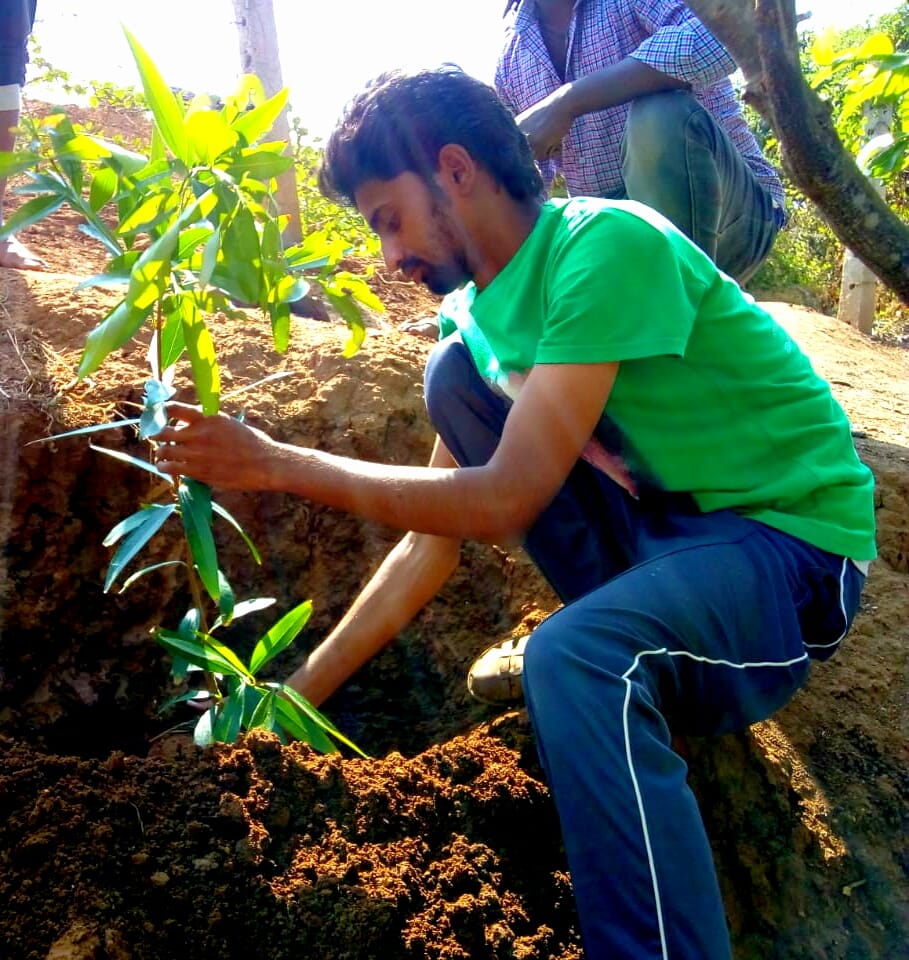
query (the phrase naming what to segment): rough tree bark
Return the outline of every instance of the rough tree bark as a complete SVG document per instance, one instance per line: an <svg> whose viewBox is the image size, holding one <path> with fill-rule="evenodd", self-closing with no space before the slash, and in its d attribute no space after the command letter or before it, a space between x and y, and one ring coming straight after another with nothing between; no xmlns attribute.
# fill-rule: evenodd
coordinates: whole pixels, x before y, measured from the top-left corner
<svg viewBox="0 0 909 960"><path fill-rule="evenodd" d="M743 72L746 82L745 99L768 120L782 147L784 165L791 179L817 206L838 238L909 305L909 226L894 214L860 170L837 136L829 106L809 87L800 69L794 0L686 0L687 4L724 45Z"/></svg>
<svg viewBox="0 0 909 960"><path fill-rule="evenodd" d="M273 96L283 87L276 27L272 0L233 0L239 38L241 66L242 72L256 74L262 82L267 96ZM277 202L280 213L290 216L290 220L284 234L284 239L287 246L300 242L302 236L299 205L295 172L292 168L277 179ZM288 117L286 109L277 119L271 131L271 139L289 142L290 133Z"/></svg>

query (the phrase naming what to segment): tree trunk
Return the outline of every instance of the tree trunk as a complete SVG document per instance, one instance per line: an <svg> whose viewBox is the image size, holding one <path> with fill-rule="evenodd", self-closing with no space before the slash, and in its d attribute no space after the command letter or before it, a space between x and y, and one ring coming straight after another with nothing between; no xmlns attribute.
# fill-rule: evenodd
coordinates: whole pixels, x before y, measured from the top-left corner
<svg viewBox="0 0 909 960"><path fill-rule="evenodd" d="M782 147L784 167L795 184L815 203L833 231L883 282L909 304L909 225L900 220L880 197L839 140L828 105L808 86L800 67L794 0L685 0L691 9L725 46L746 77L745 99L767 119Z"/></svg>
<svg viewBox="0 0 909 960"><path fill-rule="evenodd" d="M283 88L276 27L272 0L233 0L239 39L241 68L242 72L255 74L262 82L267 96L271 97ZM300 242L302 235L295 169L292 168L277 178L277 201L279 212L291 218L284 232L284 241L287 246ZM287 141L289 150L289 123L286 109L276 120L271 132L271 139Z"/></svg>

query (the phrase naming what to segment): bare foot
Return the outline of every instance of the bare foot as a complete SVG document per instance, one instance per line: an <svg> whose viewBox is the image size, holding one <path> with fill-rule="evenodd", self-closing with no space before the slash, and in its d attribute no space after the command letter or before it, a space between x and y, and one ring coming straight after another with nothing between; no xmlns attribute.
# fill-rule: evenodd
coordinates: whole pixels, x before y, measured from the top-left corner
<svg viewBox="0 0 909 960"><path fill-rule="evenodd" d="M418 320L406 322L400 325L400 330L422 338L437 340L439 336L439 326L436 317L425 317Z"/></svg>
<svg viewBox="0 0 909 960"><path fill-rule="evenodd" d="M9 237L4 240L0 240L0 267L27 270L43 270L48 266L44 261L33 253L15 237Z"/></svg>

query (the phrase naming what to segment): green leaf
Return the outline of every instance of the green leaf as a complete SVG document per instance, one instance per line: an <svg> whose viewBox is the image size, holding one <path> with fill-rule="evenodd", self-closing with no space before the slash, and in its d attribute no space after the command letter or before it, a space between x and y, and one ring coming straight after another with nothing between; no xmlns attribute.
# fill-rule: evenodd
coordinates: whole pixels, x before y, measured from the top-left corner
<svg viewBox="0 0 909 960"><path fill-rule="evenodd" d="M209 691L197 689L191 689L169 699L159 706L157 712L159 715L164 713L171 709L179 703L199 699L206 699L211 695Z"/></svg>
<svg viewBox="0 0 909 960"><path fill-rule="evenodd" d="M199 274L199 282L202 287L208 286L218 261L221 244L221 231L220 226L214 230L206 244L203 253L201 267Z"/></svg>
<svg viewBox="0 0 909 960"><path fill-rule="evenodd" d="M179 237L179 226L177 221L163 235L151 243L147 249L143 251L133 268L126 300L133 307L137 309L151 308L163 294L172 266L172 256L176 248Z"/></svg>
<svg viewBox="0 0 909 960"><path fill-rule="evenodd" d="M253 144L272 129L277 119L286 106L289 92L285 87L272 97L252 110L241 114L233 121L232 126L235 132L244 138L248 145Z"/></svg>
<svg viewBox="0 0 909 960"><path fill-rule="evenodd" d="M243 150L239 158L227 167L227 172L235 179L240 180L245 174L259 181L267 181L278 176L293 167L293 158L282 154L276 154L270 151L262 150L247 150Z"/></svg>
<svg viewBox="0 0 909 960"><path fill-rule="evenodd" d="M177 633L173 631L158 628L154 634L156 639L168 652L185 657L188 661L212 672L228 674L244 679L248 678L248 672L240 663L239 667L233 662L222 655L220 651L212 647L209 643L198 640L186 640Z"/></svg>
<svg viewBox="0 0 909 960"><path fill-rule="evenodd" d="M92 374L112 351L119 348L139 330L151 310L152 302L142 308L133 308L125 299L114 307L104 320L90 332L86 340L86 345L78 369L78 377L83 378Z"/></svg>
<svg viewBox="0 0 909 960"><path fill-rule="evenodd" d="M125 34L133 54L140 76L146 101L155 121L155 126L164 142L176 158L189 165L189 149L188 140L183 123L183 107L163 79L161 75L143 48L129 31L124 29Z"/></svg>
<svg viewBox="0 0 909 960"><path fill-rule="evenodd" d="M213 739L219 742L234 743L240 732L243 713L243 696L242 688L237 694L227 697L219 706L216 721L213 728Z"/></svg>
<svg viewBox="0 0 909 960"><path fill-rule="evenodd" d="M262 562L261 557L256 547L237 521L223 506L213 501L212 504L212 510L228 522L241 536L247 545L256 563L260 565Z"/></svg>
<svg viewBox="0 0 909 960"><path fill-rule="evenodd" d="M151 473L160 478L170 482L172 479L170 475L161 472L155 465L136 457L126 454L121 451L114 450L90 444L91 449L105 454L111 457L132 465Z"/></svg>
<svg viewBox="0 0 909 960"><path fill-rule="evenodd" d="M218 603L220 615L219 619L223 618L225 625L232 622L235 608L235 595L232 587L223 572L219 569L218 574L220 594Z"/></svg>
<svg viewBox="0 0 909 960"><path fill-rule="evenodd" d="M247 685L240 696L242 700L243 711L242 716L242 727L249 728L253 714L263 697L263 693L261 689L255 686Z"/></svg>
<svg viewBox="0 0 909 960"><path fill-rule="evenodd" d="M177 634L184 640L197 642L196 634L200 630L201 624L201 610L197 607L191 607L187 611L177 628Z"/></svg>
<svg viewBox="0 0 909 960"><path fill-rule="evenodd" d="M169 212L167 208L168 195L164 193L154 193L151 195L142 197L131 212L119 223L117 231L121 236L131 233L147 232L168 216Z"/></svg>
<svg viewBox="0 0 909 960"><path fill-rule="evenodd" d="M248 729L262 728L270 731L274 729L277 705L277 695L272 689L265 693L253 712L248 725Z"/></svg>
<svg viewBox="0 0 909 960"><path fill-rule="evenodd" d="M112 559L106 576L103 591L107 593L120 574L133 558L158 531L175 510L175 504L152 505L141 511L141 521L135 527L130 529ZM119 539L120 534L113 536L121 525L118 524L106 538L106 545ZM138 516L134 513L124 524Z"/></svg>
<svg viewBox="0 0 909 960"><path fill-rule="evenodd" d="M171 560L154 564L141 569L126 579L120 589L120 593L124 592L137 580L147 574L159 569L171 566L187 566L182 560Z"/></svg>
<svg viewBox="0 0 909 960"><path fill-rule="evenodd" d="M116 421L107 423L92 425L28 442L25 446L76 436L95 433L127 426L133 426L138 425L139 421L137 417L132 419Z"/></svg>
<svg viewBox="0 0 909 960"><path fill-rule="evenodd" d="M160 333L161 346L160 350L162 370L156 372L160 378L172 366L176 363L184 351L185 347L184 329L182 319L182 310L179 298L169 298L164 302L168 304L166 311L166 318ZM150 355L157 361L157 351L154 342L150 348ZM157 338L159 334L156 330L153 336Z"/></svg>
<svg viewBox="0 0 909 960"><path fill-rule="evenodd" d="M211 282L244 304L259 304L261 300L262 273L259 236L253 216L247 208L241 206L222 232L221 256L211 276Z"/></svg>
<svg viewBox="0 0 909 960"><path fill-rule="evenodd" d="M257 643L253 651L250 661L250 672L256 674L264 666L292 643L308 621L312 613L312 601L304 601L286 614L275 624L268 631Z"/></svg>
<svg viewBox="0 0 909 960"><path fill-rule="evenodd" d="M236 604L233 611L231 623L249 614L272 606L275 602L275 598L253 598ZM224 625L225 622L220 615L212 625L211 632Z"/></svg>
<svg viewBox="0 0 909 960"><path fill-rule="evenodd" d="M118 244L116 240L103 224L99 222L86 222L79 225L79 231L104 245L112 257L117 257L123 254L123 250Z"/></svg>
<svg viewBox="0 0 909 960"><path fill-rule="evenodd" d="M215 707L213 706L201 716L194 729L193 739L196 746L204 749L210 746L213 740L213 728L215 720Z"/></svg>
<svg viewBox="0 0 909 960"><path fill-rule="evenodd" d="M344 357L349 358L356 354L365 340L366 330L359 310L354 302L345 294L335 292L327 282L323 287L324 293L329 301L347 323L350 331L350 336L342 351Z"/></svg>
<svg viewBox="0 0 909 960"><path fill-rule="evenodd" d="M290 325L290 309L287 303L268 304L268 310L270 317L275 350L279 353L285 353L289 347Z"/></svg>
<svg viewBox="0 0 909 960"><path fill-rule="evenodd" d="M103 167L94 174L91 182L89 198L89 204L92 210L97 212L110 201L117 187L118 179L116 171L108 167Z"/></svg>
<svg viewBox="0 0 909 960"><path fill-rule="evenodd" d="M20 206L4 223L0 224L0 240L5 238L53 213L63 205L64 201L62 197L51 195L41 195L33 198Z"/></svg>
<svg viewBox="0 0 909 960"><path fill-rule="evenodd" d="M297 708L294 704L283 698L279 698L276 703L277 721L284 730L294 738L310 745L315 749L327 754L337 753L338 749L322 728Z"/></svg>
<svg viewBox="0 0 909 960"><path fill-rule="evenodd" d="M197 249L200 244L208 241L214 232L210 226L204 225L197 225L181 232L178 245L176 257L180 260L185 260Z"/></svg>
<svg viewBox="0 0 909 960"><path fill-rule="evenodd" d="M209 110L200 110L189 114L185 117L184 125L192 162L209 165L213 164L225 153L235 146L238 140L238 135L228 124L220 112Z"/></svg>
<svg viewBox="0 0 909 960"><path fill-rule="evenodd" d="M190 295L184 295L182 299L182 321L184 340L190 363L198 398L204 414L211 415L218 413L220 402L220 376L213 341L202 314L197 308L194 298Z"/></svg>
<svg viewBox="0 0 909 960"><path fill-rule="evenodd" d="M178 498L186 537L201 580L212 600L218 602L220 595L216 550L211 528L212 513L210 488L188 477L182 477L178 489Z"/></svg>
<svg viewBox="0 0 909 960"><path fill-rule="evenodd" d="M277 687L299 710L336 739L350 748L362 757L367 758L366 754L341 733L334 725L300 694L291 687L285 684L281 684Z"/></svg>
<svg viewBox="0 0 909 960"><path fill-rule="evenodd" d="M0 180L4 180L21 172L37 166L41 157L35 153L27 151L17 152L0 152Z"/></svg>

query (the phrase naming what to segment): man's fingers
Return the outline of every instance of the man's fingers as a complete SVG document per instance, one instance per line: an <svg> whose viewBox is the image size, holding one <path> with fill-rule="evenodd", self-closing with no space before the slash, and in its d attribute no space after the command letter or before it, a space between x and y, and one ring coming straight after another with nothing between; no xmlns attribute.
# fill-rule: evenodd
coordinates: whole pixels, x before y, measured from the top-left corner
<svg viewBox="0 0 909 960"><path fill-rule="evenodd" d="M171 418L181 420L187 423L194 423L203 420L205 417L200 407L177 401L168 401L165 406L168 413Z"/></svg>

